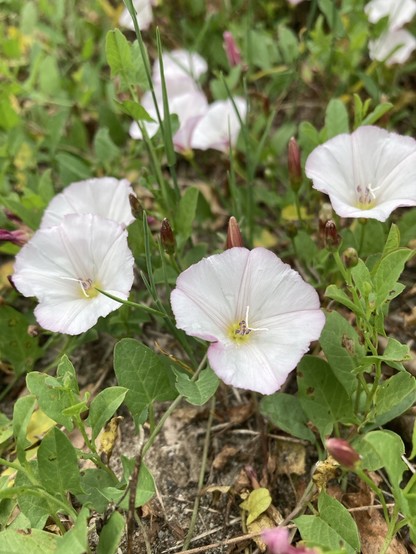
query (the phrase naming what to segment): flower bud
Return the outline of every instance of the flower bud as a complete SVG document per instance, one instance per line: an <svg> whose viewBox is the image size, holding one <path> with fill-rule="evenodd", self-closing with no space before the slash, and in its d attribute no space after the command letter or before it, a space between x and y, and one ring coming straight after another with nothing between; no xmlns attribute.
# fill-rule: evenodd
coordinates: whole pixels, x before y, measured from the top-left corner
<svg viewBox="0 0 416 554"><path fill-rule="evenodd" d="M353 469L360 460L360 456L356 450L352 448L350 444L346 440L339 438L329 438L326 442L326 447L329 454L341 465L349 469Z"/></svg>
<svg viewBox="0 0 416 554"><path fill-rule="evenodd" d="M326 247L330 250L337 250L342 240L339 234L338 234L335 222L332 220L328 220L324 226L324 243Z"/></svg>
<svg viewBox="0 0 416 554"><path fill-rule="evenodd" d="M288 170L290 183L294 191L298 191L300 187L302 180L301 158L300 153L300 149L295 137L291 137L291 138L288 144Z"/></svg>
<svg viewBox="0 0 416 554"><path fill-rule="evenodd" d="M241 232L239 226L235 217L231 216L228 223L227 235L226 244L226 249L229 249L233 247L240 247L244 246Z"/></svg>
<svg viewBox="0 0 416 554"><path fill-rule="evenodd" d="M233 67L241 64L241 54L236 44L233 36L231 32L225 31L223 34L224 43L224 47L227 57L229 63L231 67Z"/></svg>
<svg viewBox="0 0 416 554"><path fill-rule="evenodd" d="M359 259L357 251L354 248L350 247L343 252L342 257L344 264L347 268L351 268L356 266L358 262Z"/></svg>
<svg viewBox="0 0 416 554"><path fill-rule="evenodd" d="M26 244L31 237L33 233L29 228L24 225L22 225L20 229L15 230L11 231L6 229L0 229L0 242L8 241L19 246Z"/></svg>
<svg viewBox="0 0 416 554"><path fill-rule="evenodd" d="M161 242L162 246L164 250L168 255L172 255L175 251L176 243L172 228L167 218L164 218L162 222L160 234Z"/></svg>
<svg viewBox="0 0 416 554"><path fill-rule="evenodd" d="M143 207L140 201L135 194L130 193L129 196L129 201L133 217L137 219L141 219L143 216Z"/></svg>

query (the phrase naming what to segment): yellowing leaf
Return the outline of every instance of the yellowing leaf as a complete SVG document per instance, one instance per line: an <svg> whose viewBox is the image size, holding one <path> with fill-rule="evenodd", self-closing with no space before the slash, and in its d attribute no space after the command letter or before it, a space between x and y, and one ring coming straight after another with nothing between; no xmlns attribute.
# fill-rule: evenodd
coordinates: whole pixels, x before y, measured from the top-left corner
<svg viewBox="0 0 416 554"><path fill-rule="evenodd" d="M272 500L269 490L265 488L258 488L251 492L246 500L239 505L248 512L247 521L248 526L264 512L266 511L271 504Z"/></svg>
<svg viewBox="0 0 416 554"><path fill-rule="evenodd" d="M107 462L110 458L117 438L118 431L118 427L123 418L120 416L116 416L111 419L100 434L97 439L99 443L98 452L104 454Z"/></svg>
<svg viewBox="0 0 416 554"><path fill-rule="evenodd" d="M299 219L296 207L294 204L292 204L287 206L282 210L281 214L283 219L287 221L298 221ZM306 210L303 206L302 208L301 206L300 211L302 219L307 219L308 215Z"/></svg>
<svg viewBox="0 0 416 554"><path fill-rule="evenodd" d="M28 425L26 438L33 444L43 437L50 429L56 425L56 422L47 416L41 409L34 411Z"/></svg>
<svg viewBox="0 0 416 554"><path fill-rule="evenodd" d="M11 287L11 285L8 279L8 276L13 274L14 270L14 261L10 261L5 263L0 266L0 288L6 288Z"/></svg>
<svg viewBox="0 0 416 554"><path fill-rule="evenodd" d="M254 240L254 246L257 247L271 248L277 245L278 239L277 241L277 237L267 230L265 229L261 232L260 236L255 237Z"/></svg>

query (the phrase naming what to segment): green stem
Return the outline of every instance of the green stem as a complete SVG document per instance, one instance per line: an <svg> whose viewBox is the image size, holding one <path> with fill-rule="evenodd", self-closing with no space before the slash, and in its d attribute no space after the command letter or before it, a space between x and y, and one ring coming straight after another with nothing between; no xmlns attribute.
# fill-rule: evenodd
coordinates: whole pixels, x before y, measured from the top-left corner
<svg viewBox="0 0 416 554"><path fill-rule="evenodd" d="M179 394L178 396L172 403L157 424L143 448L142 454L143 458L155 441L161 429L163 428L164 424L173 412L178 404L181 402L185 395ZM194 374L191 380L193 382L196 380L200 372L206 363L207 356L206 353L197 369Z"/></svg>
<svg viewBox="0 0 416 554"><path fill-rule="evenodd" d="M200 495L204 482L205 472L206 470L211 431L215 410L215 401L216 399L215 394L211 398L209 415L203 450L200 470L198 482L198 490L195 498L191 520L187 535L183 544L182 550L187 550L192 539L197 519L201 494Z"/></svg>
<svg viewBox="0 0 416 554"><path fill-rule="evenodd" d="M375 493L379 500L382 506L384 516L386 521L390 526L390 519L388 509L383 493L367 475L364 471L356 467L354 470L358 477L368 485L371 490Z"/></svg>
<svg viewBox="0 0 416 554"><path fill-rule="evenodd" d="M388 527L388 531L379 554L386 554L388 551L391 542L393 538L397 531L397 522L399 511L399 507L396 502L393 510Z"/></svg>
<svg viewBox="0 0 416 554"><path fill-rule="evenodd" d="M130 306L141 309L147 312L164 318L169 317L167 313L154 309L144 304L141 304L126 300L121 299L113 295L98 288L94 288L99 292L105 296L122 304Z"/></svg>

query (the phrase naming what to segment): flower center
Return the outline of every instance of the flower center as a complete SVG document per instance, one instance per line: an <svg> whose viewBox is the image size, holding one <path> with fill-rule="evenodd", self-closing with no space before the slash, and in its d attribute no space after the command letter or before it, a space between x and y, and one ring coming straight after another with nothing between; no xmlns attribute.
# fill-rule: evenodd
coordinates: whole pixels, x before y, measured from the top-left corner
<svg viewBox="0 0 416 554"><path fill-rule="evenodd" d="M90 278L82 278L60 277L63 279L77 282L80 286L79 295L80 297L85 298L89 300L98 296L99 292L95 288L101 288L98 282L94 281Z"/></svg>
<svg viewBox="0 0 416 554"><path fill-rule="evenodd" d="M234 323L230 326L228 335L232 340L238 344L244 343L248 340L251 333L261 331L268 331L268 328L253 328L249 326L248 320L249 310L249 305L246 309L245 319L240 320L239 322Z"/></svg>
<svg viewBox="0 0 416 554"><path fill-rule="evenodd" d="M380 187L373 188L370 182L367 186L363 187L359 184L356 188L357 198L357 206L359 209L366 210L371 209L376 203L376 198L375 191L379 190Z"/></svg>

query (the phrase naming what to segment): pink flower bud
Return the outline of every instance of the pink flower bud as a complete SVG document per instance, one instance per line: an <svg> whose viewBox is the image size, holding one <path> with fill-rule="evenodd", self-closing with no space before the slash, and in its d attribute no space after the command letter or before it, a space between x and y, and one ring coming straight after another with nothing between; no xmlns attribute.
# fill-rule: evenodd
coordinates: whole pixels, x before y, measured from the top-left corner
<svg viewBox="0 0 416 554"><path fill-rule="evenodd" d="M233 36L231 32L225 31L223 34L224 43L224 47L227 57L229 63L231 67L233 67L241 64L241 54L236 44Z"/></svg>
<svg viewBox="0 0 416 554"><path fill-rule="evenodd" d="M326 442L326 447L328 452L338 463L346 468L350 469L354 469L355 466L360 459L360 456L356 450L352 448L350 444L346 440L339 438L329 438Z"/></svg>
<svg viewBox="0 0 416 554"><path fill-rule="evenodd" d="M33 234L31 230L26 226L22 225L20 229L15 230L11 231L6 229L0 229L0 241L7 241L17 245L22 246L27 243Z"/></svg>
<svg viewBox="0 0 416 554"><path fill-rule="evenodd" d="M326 247L330 250L337 250L342 240L339 234L338 234L336 225L333 220L328 220L323 227L324 239L324 243Z"/></svg>
<svg viewBox="0 0 416 554"><path fill-rule="evenodd" d="M234 247L240 247L244 246L243 240L239 226L235 217L231 216L229 220L227 234L226 245L226 249Z"/></svg>

